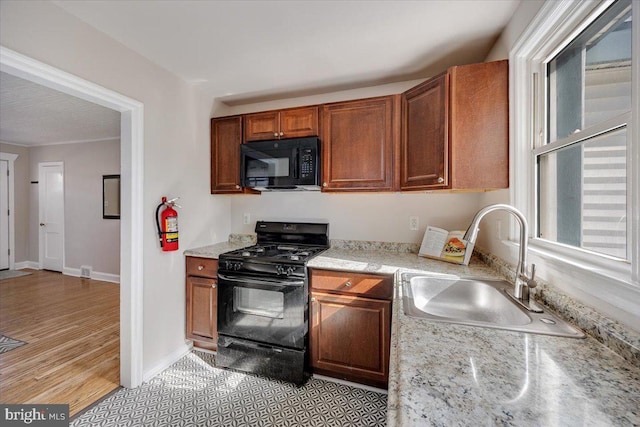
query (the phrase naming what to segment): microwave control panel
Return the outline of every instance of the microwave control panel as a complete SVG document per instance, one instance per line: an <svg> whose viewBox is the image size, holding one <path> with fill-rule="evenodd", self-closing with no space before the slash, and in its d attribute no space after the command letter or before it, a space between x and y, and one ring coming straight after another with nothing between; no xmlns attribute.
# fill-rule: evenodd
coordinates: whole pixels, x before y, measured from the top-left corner
<svg viewBox="0 0 640 427"><path fill-rule="evenodd" d="M314 153L312 149L303 149L301 157L301 177L306 178L314 175Z"/></svg>

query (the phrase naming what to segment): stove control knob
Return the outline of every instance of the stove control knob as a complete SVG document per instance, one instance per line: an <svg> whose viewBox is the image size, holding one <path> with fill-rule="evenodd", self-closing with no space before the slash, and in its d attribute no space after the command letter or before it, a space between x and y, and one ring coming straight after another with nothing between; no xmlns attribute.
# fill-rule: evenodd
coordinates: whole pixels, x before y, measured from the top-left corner
<svg viewBox="0 0 640 427"><path fill-rule="evenodd" d="M240 269L243 263L231 261L225 261L224 267L228 270L236 270L236 271Z"/></svg>
<svg viewBox="0 0 640 427"><path fill-rule="evenodd" d="M296 269L292 266L289 266L286 270L286 275L291 275L295 270Z"/></svg>

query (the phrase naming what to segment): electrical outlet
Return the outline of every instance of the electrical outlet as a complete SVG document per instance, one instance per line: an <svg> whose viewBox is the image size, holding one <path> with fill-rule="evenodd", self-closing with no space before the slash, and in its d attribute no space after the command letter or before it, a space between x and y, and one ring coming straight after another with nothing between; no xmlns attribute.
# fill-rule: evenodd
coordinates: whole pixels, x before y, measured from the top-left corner
<svg viewBox="0 0 640 427"><path fill-rule="evenodd" d="M413 231L417 231L419 228L419 217L417 216L410 216L409 219L409 229Z"/></svg>
<svg viewBox="0 0 640 427"><path fill-rule="evenodd" d="M243 224L245 225L249 225L251 221L251 217L250 213L244 213L243 216Z"/></svg>

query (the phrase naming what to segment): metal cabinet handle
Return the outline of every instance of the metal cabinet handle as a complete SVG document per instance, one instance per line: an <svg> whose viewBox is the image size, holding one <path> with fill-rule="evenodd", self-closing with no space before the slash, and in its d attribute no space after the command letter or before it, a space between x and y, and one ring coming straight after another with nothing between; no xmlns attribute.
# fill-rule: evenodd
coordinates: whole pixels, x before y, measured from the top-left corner
<svg viewBox="0 0 640 427"><path fill-rule="evenodd" d="M40 223L39 225L42 227L43 226L45 226L45 223Z"/></svg>
<svg viewBox="0 0 640 427"><path fill-rule="evenodd" d="M443 177L439 177L437 180L438 183L442 183L444 182L444 178Z"/></svg>
<svg viewBox="0 0 640 427"><path fill-rule="evenodd" d="M197 268L200 272L201 271L204 269L204 266L202 265L198 265Z"/></svg>
<svg viewBox="0 0 640 427"><path fill-rule="evenodd" d="M212 284L212 289L215 289L216 287L216 285L214 284Z"/></svg>
<svg viewBox="0 0 640 427"><path fill-rule="evenodd" d="M279 136L284 136L284 134L285 133L281 132L280 131Z"/></svg>
<svg viewBox="0 0 640 427"><path fill-rule="evenodd" d="M345 284L345 286L349 287L353 284L349 281L347 281Z"/></svg>
<svg viewBox="0 0 640 427"><path fill-rule="evenodd" d="M278 136L278 132L274 132L274 137L277 137Z"/></svg>
<svg viewBox="0 0 640 427"><path fill-rule="evenodd" d="M315 302L316 300L315 296L314 298L313 296L310 300L312 301L310 302Z"/></svg>
<svg viewBox="0 0 640 427"><path fill-rule="evenodd" d="M327 187L328 185L325 181L323 184L323 187Z"/></svg>
<svg viewBox="0 0 640 427"><path fill-rule="evenodd" d="M237 189L240 189L241 188L240 185L235 185L236 190Z"/></svg>

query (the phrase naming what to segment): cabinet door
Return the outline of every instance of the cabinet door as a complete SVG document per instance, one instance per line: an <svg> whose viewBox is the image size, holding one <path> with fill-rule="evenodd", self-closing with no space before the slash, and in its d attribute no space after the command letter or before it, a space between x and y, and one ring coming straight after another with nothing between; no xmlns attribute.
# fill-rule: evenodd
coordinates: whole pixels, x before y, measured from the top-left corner
<svg viewBox="0 0 640 427"><path fill-rule="evenodd" d="M263 140L278 139L280 130L280 117L279 112L275 111L270 112L258 113L245 115L244 120L244 142Z"/></svg>
<svg viewBox="0 0 640 427"><path fill-rule="evenodd" d="M240 184L240 145L242 142L242 117L239 116L216 119L211 120L211 194L224 193L241 193L243 190Z"/></svg>
<svg viewBox="0 0 640 427"><path fill-rule="evenodd" d="M453 67L449 70L450 78L450 135L452 168L451 169L451 187L455 189L486 189L509 188L509 143L508 126L509 122L508 85L508 60L492 62Z"/></svg>
<svg viewBox="0 0 640 427"><path fill-rule="evenodd" d="M413 190L447 188L449 184L448 161L449 152L448 135L448 74L443 74L420 85L404 93L402 97L402 120L401 159L401 190Z"/></svg>
<svg viewBox="0 0 640 427"><path fill-rule="evenodd" d="M394 191L394 145L397 108L397 96L382 97L323 105L323 122L323 191Z"/></svg>
<svg viewBox="0 0 640 427"><path fill-rule="evenodd" d="M318 115L318 107L310 107L306 108L299 108L280 111L280 138L290 138L312 136L317 136L319 124Z"/></svg>
<svg viewBox="0 0 640 427"><path fill-rule="evenodd" d="M191 276L187 276L186 302L187 304L187 338L199 341L203 341L215 344L217 340L217 281L213 279Z"/></svg>
<svg viewBox="0 0 640 427"><path fill-rule="evenodd" d="M334 295L317 292L311 292L310 315L311 320L310 343L311 365L316 373L323 374L380 387L387 387L390 341L391 301L340 295Z"/></svg>

